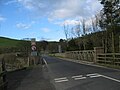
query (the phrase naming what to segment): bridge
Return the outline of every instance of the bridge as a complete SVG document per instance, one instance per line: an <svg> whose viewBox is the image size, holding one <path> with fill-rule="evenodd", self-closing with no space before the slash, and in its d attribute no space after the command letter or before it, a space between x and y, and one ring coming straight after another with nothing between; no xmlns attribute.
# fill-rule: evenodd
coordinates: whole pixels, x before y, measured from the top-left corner
<svg viewBox="0 0 120 90"><path fill-rule="evenodd" d="M20 67L18 68L20 69L16 69L16 66L15 66L10 69L10 65L7 72L3 72L4 74L0 74L5 77L5 82L7 82L1 85L3 85L2 90L80 90L119 90L120 88L120 71L119 69L115 69L109 68L95 64L94 62L84 61L79 60L72 58L60 58L52 57L47 55L43 55L41 59L39 59L43 61L36 65L30 66ZM7 63L6 64L8 67ZM6 76L4 76L5 74Z"/></svg>

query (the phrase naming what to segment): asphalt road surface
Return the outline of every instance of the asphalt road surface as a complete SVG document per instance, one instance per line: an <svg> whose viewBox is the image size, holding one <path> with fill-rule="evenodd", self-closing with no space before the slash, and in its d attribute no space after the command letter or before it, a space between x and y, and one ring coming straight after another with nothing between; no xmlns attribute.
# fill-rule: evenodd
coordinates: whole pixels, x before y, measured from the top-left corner
<svg viewBox="0 0 120 90"><path fill-rule="evenodd" d="M97 67L89 65L81 64L64 60L52 57L44 56L43 59L45 63L45 65L43 67L43 73L46 78L50 80L50 82L54 85L56 90L120 90L120 72L119 70L115 70L99 67Z"/></svg>

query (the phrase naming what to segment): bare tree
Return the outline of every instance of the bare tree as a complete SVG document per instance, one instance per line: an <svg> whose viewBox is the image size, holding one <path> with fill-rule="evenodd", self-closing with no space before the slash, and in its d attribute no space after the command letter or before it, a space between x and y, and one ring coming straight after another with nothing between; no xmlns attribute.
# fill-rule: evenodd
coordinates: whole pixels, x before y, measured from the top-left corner
<svg viewBox="0 0 120 90"><path fill-rule="evenodd" d="M95 15L95 17L91 18L92 24L92 30L93 32L97 32L100 31L99 26L99 24L100 14L96 14L98 15Z"/></svg>
<svg viewBox="0 0 120 90"><path fill-rule="evenodd" d="M86 28L86 22L84 18L81 22L83 34L83 41L84 51L86 49L86 45L84 44L86 44L85 40Z"/></svg>
<svg viewBox="0 0 120 90"><path fill-rule="evenodd" d="M75 32L78 38L79 37L81 36L81 31L80 24L80 20L76 25L75 30Z"/></svg>
<svg viewBox="0 0 120 90"><path fill-rule="evenodd" d="M67 41L68 37L68 30L66 28L66 24L64 22L64 31L66 39Z"/></svg>
<svg viewBox="0 0 120 90"><path fill-rule="evenodd" d="M64 31L66 39L67 46L68 48L68 41L70 36L69 29L69 25L66 23L64 23Z"/></svg>

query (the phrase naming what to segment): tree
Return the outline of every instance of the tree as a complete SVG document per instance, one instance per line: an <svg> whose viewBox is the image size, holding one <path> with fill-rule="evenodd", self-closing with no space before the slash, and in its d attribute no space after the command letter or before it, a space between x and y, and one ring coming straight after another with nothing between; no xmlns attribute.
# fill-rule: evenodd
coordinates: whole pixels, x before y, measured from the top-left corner
<svg viewBox="0 0 120 90"><path fill-rule="evenodd" d="M45 51L47 48L48 42L44 40L39 42L40 43L39 46L41 49L41 50Z"/></svg>
<svg viewBox="0 0 120 90"><path fill-rule="evenodd" d="M118 22L119 20L117 19L120 19L119 15L120 16L119 14L120 12L119 0L100 0L102 5L103 5L102 13L103 15L101 16L105 18L103 18L104 21L103 22L104 26L105 24L107 29L107 26L115 25L116 25L120 22Z"/></svg>
<svg viewBox="0 0 120 90"><path fill-rule="evenodd" d="M100 15L101 14L97 14L93 17L95 18L91 18L92 24L92 30L93 32L97 32L100 31L99 25Z"/></svg>
<svg viewBox="0 0 120 90"><path fill-rule="evenodd" d="M64 23L64 31L66 39L67 46L68 48L68 40L70 39L69 35L70 37L69 29L69 25L66 23Z"/></svg>
<svg viewBox="0 0 120 90"><path fill-rule="evenodd" d="M19 42L17 46L17 50L24 53L21 53L25 56L28 56L31 51L31 42L29 41L22 40L20 41Z"/></svg>
<svg viewBox="0 0 120 90"><path fill-rule="evenodd" d="M67 42L69 38L69 25L65 23L64 24L64 31Z"/></svg>
<svg viewBox="0 0 120 90"><path fill-rule="evenodd" d="M79 23L75 23L75 26L71 28L71 33L77 38L79 38L80 37L82 33L80 32L82 31L81 28L81 24L80 23L82 22L78 21L77 22Z"/></svg>
<svg viewBox="0 0 120 90"><path fill-rule="evenodd" d="M78 46L75 41L76 40L72 38L68 43L69 45L68 50L71 51L78 50Z"/></svg>
<svg viewBox="0 0 120 90"><path fill-rule="evenodd" d="M58 48L59 42L49 42L48 46L47 47L49 53L58 53Z"/></svg>
<svg viewBox="0 0 120 90"><path fill-rule="evenodd" d="M115 38L114 40L115 36L114 38L116 30L116 27L118 27L120 22L120 13L119 15L120 11L119 0L100 0L102 5L103 5L103 9L101 10L101 14L100 27L105 30L106 30L106 44L107 44L110 42L108 41L110 37L112 38L112 52L115 52L115 44L114 46L115 42ZM109 33L110 33L112 34L110 35ZM109 36L107 35L109 35L111 36Z"/></svg>
<svg viewBox="0 0 120 90"><path fill-rule="evenodd" d="M61 50L62 52L66 51L67 47L67 45L66 40L62 39L59 40L59 45L61 45Z"/></svg>
<svg viewBox="0 0 120 90"><path fill-rule="evenodd" d="M87 29L86 26L86 22L84 18L81 22L82 24L83 37L83 43L84 51L86 48L86 42L85 37Z"/></svg>

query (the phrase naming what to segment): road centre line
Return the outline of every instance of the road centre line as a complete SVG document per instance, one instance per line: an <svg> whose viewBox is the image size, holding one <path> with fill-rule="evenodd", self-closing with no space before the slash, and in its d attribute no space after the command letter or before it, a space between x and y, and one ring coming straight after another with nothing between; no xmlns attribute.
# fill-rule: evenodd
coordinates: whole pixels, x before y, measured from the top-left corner
<svg viewBox="0 0 120 90"><path fill-rule="evenodd" d="M95 76L89 76L90 78L101 77L103 75L97 75Z"/></svg>
<svg viewBox="0 0 120 90"><path fill-rule="evenodd" d="M72 76L71 78L75 80L79 80L86 79L88 77L92 78L101 77L108 79L113 81L118 82L120 83L120 80L107 76L101 74L96 73L92 74L88 74L86 75L87 77L84 76L83 78L83 75ZM56 83L57 82L60 83L58 82L63 82L70 81L66 78L68 77L61 77L63 78L58 78L54 79Z"/></svg>
<svg viewBox="0 0 120 90"><path fill-rule="evenodd" d="M67 82L69 80L67 79L63 80L59 80L54 82L60 83L61 82Z"/></svg>
<svg viewBox="0 0 120 90"><path fill-rule="evenodd" d="M63 80L68 78L66 77L62 77L64 78L57 78L53 80Z"/></svg>
<svg viewBox="0 0 120 90"><path fill-rule="evenodd" d="M61 83L59 82L64 82L68 81L67 77L62 77L64 78L59 78L53 79L56 81L54 82Z"/></svg>
<svg viewBox="0 0 120 90"><path fill-rule="evenodd" d="M93 74L88 74L85 76L94 76L99 75L101 74L95 73Z"/></svg>
<svg viewBox="0 0 120 90"><path fill-rule="evenodd" d="M86 77L81 77L77 78L74 78L74 80L79 80L86 79Z"/></svg>
<svg viewBox="0 0 120 90"><path fill-rule="evenodd" d="M76 76L72 76L72 78L76 78L81 77L84 75L80 75Z"/></svg>

